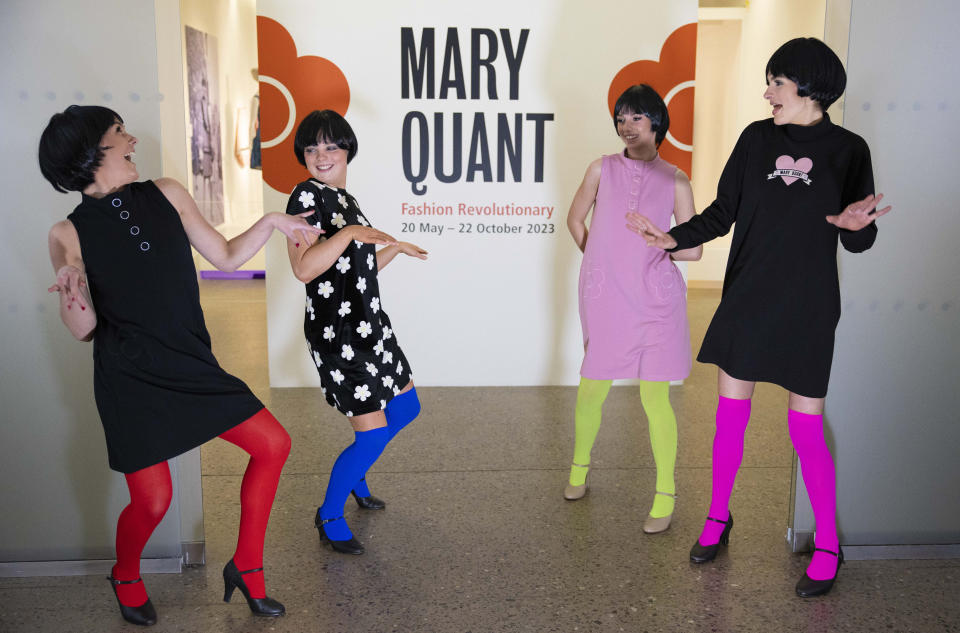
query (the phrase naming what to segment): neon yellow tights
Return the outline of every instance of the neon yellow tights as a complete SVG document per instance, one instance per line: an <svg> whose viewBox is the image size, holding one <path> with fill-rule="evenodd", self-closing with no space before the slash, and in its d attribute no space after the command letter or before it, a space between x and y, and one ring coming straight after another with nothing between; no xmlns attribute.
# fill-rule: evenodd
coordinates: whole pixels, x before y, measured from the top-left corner
<svg viewBox="0 0 960 633"><path fill-rule="evenodd" d="M677 451L677 431L676 418L669 401L669 382L640 381L641 402L648 419L651 446L657 470L656 491L671 494L675 493L674 471ZM589 468L591 451L600 427L602 406L612 385L612 380L594 380L581 377L575 411L575 442L573 463L570 474L569 483L575 486L583 485ZM673 513L674 498L656 494L650 515L657 518Z"/></svg>

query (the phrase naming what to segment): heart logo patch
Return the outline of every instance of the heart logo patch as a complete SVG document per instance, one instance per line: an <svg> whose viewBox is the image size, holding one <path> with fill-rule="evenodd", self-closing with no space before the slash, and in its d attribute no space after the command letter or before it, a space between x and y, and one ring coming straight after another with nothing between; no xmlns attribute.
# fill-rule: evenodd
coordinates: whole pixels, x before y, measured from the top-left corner
<svg viewBox="0 0 960 633"><path fill-rule="evenodd" d="M768 180L780 176L787 186L799 179L803 180L808 186L811 182L808 175L812 168L813 163L810 158L804 157L794 160L790 155L782 155L776 159L775 164L776 170L772 173L768 175Z"/></svg>

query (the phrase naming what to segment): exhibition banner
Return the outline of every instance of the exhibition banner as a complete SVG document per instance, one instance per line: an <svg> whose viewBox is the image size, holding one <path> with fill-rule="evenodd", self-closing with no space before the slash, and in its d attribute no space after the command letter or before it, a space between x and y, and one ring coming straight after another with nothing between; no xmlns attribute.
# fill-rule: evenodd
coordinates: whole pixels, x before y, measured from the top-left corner
<svg viewBox="0 0 960 633"><path fill-rule="evenodd" d="M265 210L283 210L292 188L309 176L293 154L296 125L312 110L331 109L343 115L355 130L360 150L348 167L347 188L375 227L430 251L427 262L400 256L379 274L383 302L419 385L543 385L576 383L583 350L576 299L580 253L566 229L567 209L590 161L623 149L612 122L613 103L623 90L636 83L650 83L668 103L672 128L659 153L689 174L691 162L697 3L693 1L620 0L457 3L434 1L323 4L283 0L258 1L258 38ZM271 387L318 386L317 372L303 342L304 289L291 273L283 240L277 237L267 246L269 351Z"/></svg>

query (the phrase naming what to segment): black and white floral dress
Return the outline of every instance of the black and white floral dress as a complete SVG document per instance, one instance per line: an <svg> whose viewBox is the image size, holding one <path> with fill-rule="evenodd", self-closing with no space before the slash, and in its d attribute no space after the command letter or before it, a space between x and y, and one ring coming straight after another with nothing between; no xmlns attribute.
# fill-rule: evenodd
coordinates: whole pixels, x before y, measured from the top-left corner
<svg viewBox="0 0 960 633"><path fill-rule="evenodd" d="M376 246L353 240L339 257L335 265L306 284L306 307L304 331L309 350L321 378L322 390L329 404L348 416L356 416L381 410L413 378L409 366L392 329L390 320L381 305L377 275ZM344 189L335 188L312 179L297 185L288 201L287 214L297 214L312 210L314 214L305 218L326 232L319 239L328 239L349 224L370 225L353 197Z"/></svg>

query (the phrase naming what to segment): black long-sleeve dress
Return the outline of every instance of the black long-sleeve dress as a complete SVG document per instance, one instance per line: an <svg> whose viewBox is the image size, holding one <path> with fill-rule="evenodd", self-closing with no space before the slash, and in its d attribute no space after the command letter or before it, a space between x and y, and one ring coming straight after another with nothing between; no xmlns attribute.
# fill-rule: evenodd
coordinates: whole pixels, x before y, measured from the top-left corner
<svg viewBox="0 0 960 633"><path fill-rule="evenodd" d="M68 217L78 232L87 281L97 318L93 344L95 398L105 434L110 468L128 474L172 458L217 436L256 414L263 406L242 381L224 371L214 357L199 300L199 289L191 248L178 212L152 181L132 183L115 193L98 199L83 194L82 201Z"/></svg>
<svg viewBox="0 0 960 633"><path fill-rule="evenodd" d="M755 122L743 131L721 175L716 200L699 215L669 231L678 244L675 250L690 248L727 233L735 225L720 304L709 327L697 359L701 362L716 364L729 375L740 380L772 382L805 397L824 397L827 391L837 322L841 314L837 259L837 238L849 252L861 252L871 247L878 233L875 222L856 232L836 228L824 218L841 212L847 205L875 192L869 149L863 138L832 123L827 115L814 126L775 125L772 119Z"/></svg>

